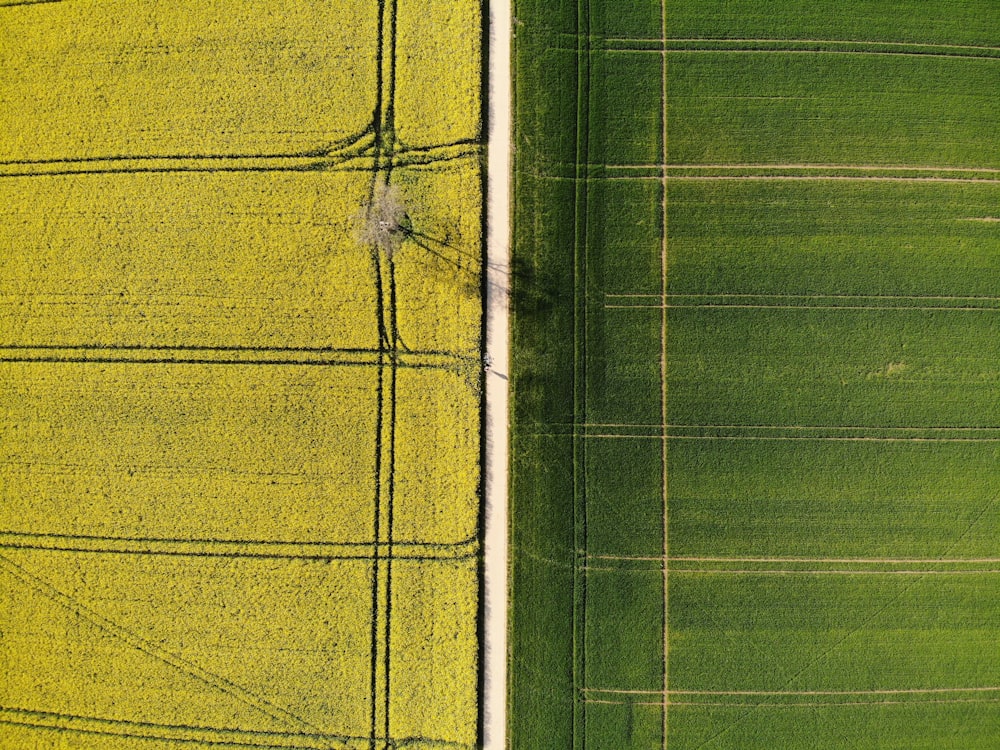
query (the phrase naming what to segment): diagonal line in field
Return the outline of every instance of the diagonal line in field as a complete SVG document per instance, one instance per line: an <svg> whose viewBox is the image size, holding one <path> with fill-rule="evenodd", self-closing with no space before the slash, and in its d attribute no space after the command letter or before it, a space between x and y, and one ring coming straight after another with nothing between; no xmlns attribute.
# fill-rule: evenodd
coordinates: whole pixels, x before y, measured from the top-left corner
<svg viewBox="0 0 1000 750"><path fill-rule="evenodd" d="M216 690L225 694L273 719L300 729L305 729L310 734L323 736L322 730L300 717L231 681L177 655L171 653L126 628L104 617L75 598L63 592L4 555L0 555L0 569L34 591L65 608L102 631L124 642L133 648L179 671Z"/></svg>
<svg viewBox="0 0 1000 750"><path fill-rule="evenodd" d="M189 745L259 748L263 750L328 750L333 742L338 747L358 747L361 742L369 742L367 737L336 734L319 735L303 732L283 732L263 730L224 728L205 725L182 725L108 718L50 711L41 711L0 705L0 724L4 724L65 732L142 740L152 740Z"/></svg>
<svg viewBox="0 0 1000 750"><path fill-rule="evenodd" d="M301 732L284 732L143 722L49 711L30 710L17 707L0 706L0 724L94 736L123 738L143 741L154 740L186 746L255 748L259 750L357 750L371 745L371 737L328 733L320 735ZM403 750L408 747L437 748L444 750L476 750L468 744L430 737L414 737L400 740L378 737L391 750Z"/></svg>

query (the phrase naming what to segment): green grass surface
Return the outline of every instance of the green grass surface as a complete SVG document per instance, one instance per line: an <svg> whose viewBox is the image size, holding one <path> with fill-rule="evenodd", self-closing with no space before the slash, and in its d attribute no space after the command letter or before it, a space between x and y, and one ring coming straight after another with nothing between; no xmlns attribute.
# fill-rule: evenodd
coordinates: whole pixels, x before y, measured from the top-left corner
<svg viewBox="0 0 1000 750"><path fill-rule="evenodd" d="M1000 506L999 445L971 443L758 440L754 441L675 441L670 450L671 551L676 556L881 558L1000 557Z"/></svg>
<svg viewBox="0 0 1000 750"><path fill-rule="evenodd" d="M907 165L942 167L1000 167L1000 105L995 94L997 59L870 54L863 51L846 52L838 49L791 52L735 49L725 51L671 52L669 82L670 164L768 163L783 164Z"/></svg>
<svg viewBox="0 0 1000 750"><path fill-rule="evenodd" d="M745 750L749 748L814 748L819 740L825 750L852 750L859 748L885 750L963 750L992 747L991 740L1000 734L1000 707L986 703L934 704L890 704L859 707L828 706L739 708L729 707L673 707L670 750Z"/></svg>
<svg viewBox="0 0 1000 750"><path fill-rule="evenodd" d="M672 310L670 317L670 422L677 425L767 425L860 427L988 427L1000 424L1000 402L995 398L1000 386L1000 315L997 310L813 310L803 306L783 309L748 309Z"/></svg>
<svg viewBox="0 0 1000 750"><path fill-rule="evenodd" d="M796 574L736 573L691 573L677 571L671 577L672 689L680 691L846 691L910 690L996 685L1000 677L1000 654L989 646L996 636L996 602L1000 587L997 576L977 573L905 575L863 573L822 575L812 570ZM739 695L725 698L739 704L758 701L811 702L816 695ZM677 700L709 700L704 694L677 696ZM881 700L886 696L858 695L859 700ZM923 694L900 694L915 700Z"/></svg>
<svg viewBox="0 0 1000 750"><path fill-rule="evenodd" d="M676 0L667 4L669 38L773 38L846 39L997 46L998 21L993 0L792 0L739 0Z"/></svg>
<svg viewBox="0 0 1000 750"><path fill-rule="evenodd" d="M993 647L1000 632L1000 405L1000 172L998 90L1000 15L989 1L675 1L666 4L667 43L662 42L660 3L518 3L516 39L510 747L515 748L734 750L995 748L1000 739L1000 665Z"/></svg>
<svg viewBox="0 0 1000 750"><path fill-rule="evenodd" d="M738 294L973 296L997 296L996 278L1000 271L1000 235L995 222L975 221L1000 213L1000 185L993 183L887 183L831 181L800 182L678 181L669 183L669 291L671 295ZM947 304L940 299L923 304Z"/></svg>

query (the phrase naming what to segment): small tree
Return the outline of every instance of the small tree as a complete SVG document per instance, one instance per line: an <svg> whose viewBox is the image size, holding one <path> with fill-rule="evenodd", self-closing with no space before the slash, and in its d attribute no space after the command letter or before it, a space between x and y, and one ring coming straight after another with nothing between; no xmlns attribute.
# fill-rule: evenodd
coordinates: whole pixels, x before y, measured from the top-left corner
<svg viewBox="0 0 1000 750"><path fill-rule="evenodd" d="M359 239L363 243L383 252L390 261L404 240L412 231L411 223L398 189L395 185L381 183L376 186L372 201L361 209Z"/></svg>

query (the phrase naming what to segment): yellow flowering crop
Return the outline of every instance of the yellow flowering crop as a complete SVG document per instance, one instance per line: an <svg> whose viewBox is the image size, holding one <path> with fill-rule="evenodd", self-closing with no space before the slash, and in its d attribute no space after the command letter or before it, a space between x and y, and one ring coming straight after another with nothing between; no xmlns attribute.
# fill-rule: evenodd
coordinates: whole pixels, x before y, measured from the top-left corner
<svg viewBox="0 0 1000 750"><path fill-rule="evenodd" d="M477 743L481 282L480 5L466 0L313 0L287 3L50 0L0 5L0 749L171 750L179 746L363 750L469 748Z"/></svg>

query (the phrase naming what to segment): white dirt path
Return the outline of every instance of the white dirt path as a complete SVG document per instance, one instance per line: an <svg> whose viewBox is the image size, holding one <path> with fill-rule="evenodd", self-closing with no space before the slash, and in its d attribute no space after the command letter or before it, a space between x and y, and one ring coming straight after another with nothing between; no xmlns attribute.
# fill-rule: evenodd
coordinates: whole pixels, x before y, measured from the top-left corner
<svg viewBox="0 0 1000 750"><path fill-rule="evenodd" d="M510 211L511 97L510 52L512 13L510 0L491 0L489 4L489 58L486 274L486 337L487 369L485 381L485 463L484 470L485 512L485 548L483 688L483 750L504 750L506 741L507 576L508 568L507 536L508 406L508 319Z"/></svg>

